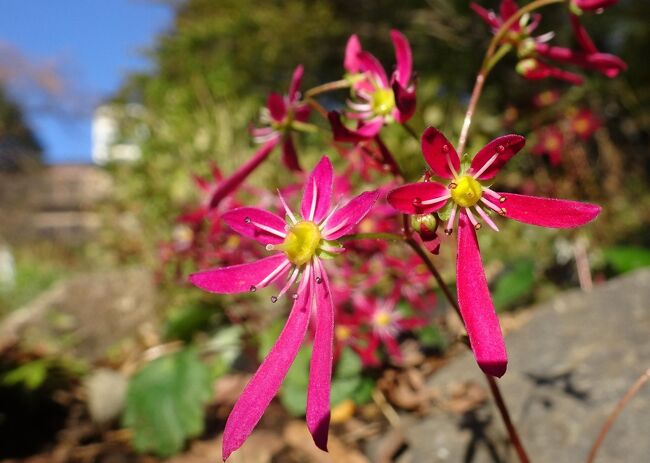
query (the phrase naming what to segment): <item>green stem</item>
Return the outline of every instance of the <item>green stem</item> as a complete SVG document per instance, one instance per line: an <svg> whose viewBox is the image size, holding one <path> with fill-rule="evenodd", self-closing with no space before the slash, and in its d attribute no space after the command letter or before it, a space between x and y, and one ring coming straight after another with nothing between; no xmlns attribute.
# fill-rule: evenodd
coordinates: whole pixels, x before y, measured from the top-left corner
<svg viewBox="0 0 650 463"><path fill-rule="evenodd" d="M420 138L412 127L410 127L407 123L404 123L400 124L409 135L417 141L419 142L420 140Z"/></svg>
<svg viewBox="0 0 650 463"><path fill-rule="evenodd" d="M305 99L308 99L320 94L340 89L349 88L350 86L350 82L344 79L342 80L334 81L319 85L310 89L306 91L304 95Z"/></svg>

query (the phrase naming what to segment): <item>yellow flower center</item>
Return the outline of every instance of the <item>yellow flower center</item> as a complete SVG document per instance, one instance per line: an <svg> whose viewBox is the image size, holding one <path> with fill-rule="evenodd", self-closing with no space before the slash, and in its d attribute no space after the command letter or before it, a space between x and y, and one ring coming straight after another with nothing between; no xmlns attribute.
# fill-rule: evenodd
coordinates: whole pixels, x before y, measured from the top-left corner
<svg viewBox="0 0 650 463"><path fill-rule="evenodd" d="M374 114L383 116L387 115L391 113L395 106L395 98L394 93L392 89L384 88L380 88L375 91L372 96L371 106Z"/></svg>
<svg viewBox="0 0 650 463"><path fill-rule="evenodd" d="M276 248L282 250L286 255L290 262L298 266L303 265L310 261L318 249L321 239L321 234L317 224L310 221L301 221L294 225L288 232L282 244L276 246Z"/></svg>
<svg viewBox="0 0 650 463"><path fill-rule="evenodd" d="M482 195L482 188L478 181L468 175L466 175L454 181L456 186L451 189L451 195L454 202L462 207L471 207L478 203Z"/></svg>
<svg viewBox="0 0 650 463"><path fill-rule="evenodd" d="M335 333L337 340L342 341L344 341L348 339L351 335L351 330L347 326L339 325L335 327Z"/></svg>
<svg viewBox="0 0 650 463"><path fill-rule="evenodd" d="M391 317L389 313L385 312L379 312L374 315L374 321L377 326L384 328L390 325L391 321Z"/></svg>

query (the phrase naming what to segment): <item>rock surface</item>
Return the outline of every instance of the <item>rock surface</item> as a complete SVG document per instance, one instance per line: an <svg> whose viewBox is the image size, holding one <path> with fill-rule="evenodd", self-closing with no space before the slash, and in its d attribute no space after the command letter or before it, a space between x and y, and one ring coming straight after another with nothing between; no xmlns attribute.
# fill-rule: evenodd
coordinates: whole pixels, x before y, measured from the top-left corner
<svg viewBox="0 0 650 463"><path fill-rule="evenodd" d="M100 271L73 276L58 283L25 306L11 313L0 325L0 349L19 340L22 345L52 354L67 354L91 363L105 355L107 350L126 338L133 336L147 323L155 321L155 286L150 272L137 268L128 268L110 271Z"/></svg>
<svg viewBox="0 0 650 463"><path fill-rule="evenodd" d="M506 338L510 359L508 371L499 383L528 453L534 462L571 463L584 461L603 423L618 401L641 374L650 367L650 268L602 284L589 293L574 291L563 294L533 309L532 315L526 324ZM407 421L404 426L408 449L398 458L398 462L470 462L474 463L517 462L499 415L489 399L485 405L463 414L437 409L424 419ZM611 463L636 463L650 461L650 385L646 384L639 394L630 402L608 434L596 461ZM461 384L472 382L487 388L485 380L469 354L458 357L430 379L429 387L446 395Z"/></svg>

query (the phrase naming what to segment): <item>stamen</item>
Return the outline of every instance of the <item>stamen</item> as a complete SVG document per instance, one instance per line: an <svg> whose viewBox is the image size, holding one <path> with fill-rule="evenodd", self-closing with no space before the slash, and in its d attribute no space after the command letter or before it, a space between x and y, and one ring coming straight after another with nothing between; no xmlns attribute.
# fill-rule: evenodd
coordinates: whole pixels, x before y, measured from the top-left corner
<svg viewBox="0 0 650 463"><path fill-rule="evenodd" d="M326 217L321 223L319 227L320 231L322 232L325 227L330 219L333 215L336 210L338 209L339 205L340 204L336 204L332 209L328 215Z"/></svg>
<svg viewBox="0 0 650 463"><path fill-rule="evenodd" d="M482 202L491 209L496 212L499 213L501 212L501 208L494 204L483 196L482 196L480 200Z"/></svg>
<svg viewBox="0 0 650 463"><path fill-rule="evenodd" d="M444 150L444 148L448 145L444 145L443 147L443 151L445 151L447 163L449 168L452 173L454 178L458 178L458 174L455 169L451 161L449 153L449 149L447 146L447 151Z"/></svg>
<svg viewBox="0 0 650 463"><path fill-rule="evenodd" d="M448 220L446 226L445 230L445 234L450 235L451 235L453 231L454 221L458 208L457 204L454 203Z"/></svg>
<svg viewBox="0 0 650 463"><path fill-rule="evenodd" d="M469 219L471 223L477 231L478 230L479 230L481 226L476 219L469 208L465 208L465 212L466 212Z"/></svg>
<svg viewBox="0 0 650 463"><path fill-rule="evenodd" d="M442 196L426 200L420 202L421 205L428 205L432 204L449 199L451 195L452 194L448 193Z"/></svg>
<svg viewBox="0 0 650 463"><path fill-rule="evenodd" d="M348 99L346 103L352 109L359 112L363 112L370 111L372 106L368 103L357 103L352 101Z"/></svg>
<svg viewBox="0 0 650 463"><path fill-rule="evenodd" d="M485 222L494 230L498 232L499 230L497 226L492 220L486 212L478 205L477 206L476 204L475 209Z"/></svg>
<svg viewBox="0 0 650 463"><path fill-rule="evenodd" d="M288 206L279 189L277 190L278 196L285 211L286 215L288 215L293 225L297 224L297 219Z"/></svg>
<svg viewBox="0 0 650 463"><path fill-rule="evenodd" d="M495 153L479 170L479 171L471 175L475 178L477 178L481 175L495 162L499 155L499 153Z"/></svg>
<svg viewBox="0 0 650 463"><path fill-rule="evenodd" d="M299 268L298 267L294 267L294 269L290 275L287 282L283 288L281 290L277 296L279 298L283 296L286 292L293 284L296 280L298 276L299 272Z"/></svg>
<svg viewBox="0 0 650 463"><path fill-rule="evenodd" d="M309 282L311 278L312 266L312 262L310 261L306 266L301 279L299 287L297 293L300 294L304 291L306 286Z"/></svg>
<svg viewBox="0 0 650 463"><path fill-rule="evenodd" d="M272 234L273 234L282 238L286 238L286 233L283 231L276 230L268 226L255 222L250 221L250 220L249 221L245 223L250 223L254 225L260 229Z"/></svg>
<svg viewBox="0 0 650 463"><path fill-rule="evenodd" d="M277 277L279 273L281 273L286 267L290 265L290 260L284 260L281 264L276 267L273 271L257 284L256 287L264 287Z"/></svg>
<svg viewBox="0 0 650 463"><path fill-rule="evenodd" d="M503 202L505 201L505 198L504 198L494 191L487 187L483 187L482 190L485 193L497 199L498 201Z"/></svg>
<svg viewBox="0 0 650 463"><path fill-rule="evenodd" d="M345 227L348 223L348 219L346 218L338 224L332 228L323 231L323 236L326 237L340 230Z"/></svg>
<svg viewBox="0 0 650 463"><path fill-rule="evenodd" d="M317 187L315 178L313 179L312 180L312 191L313 189L312 196L312 202L310 210L309 219L311 221L313 221L317 202Z"/></svg>

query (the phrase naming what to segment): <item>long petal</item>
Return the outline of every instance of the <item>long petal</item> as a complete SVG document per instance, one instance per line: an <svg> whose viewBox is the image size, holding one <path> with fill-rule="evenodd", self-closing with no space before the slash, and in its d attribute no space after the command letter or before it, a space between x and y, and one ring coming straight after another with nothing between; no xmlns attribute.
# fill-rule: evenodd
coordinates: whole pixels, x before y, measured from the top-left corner
<svg viewBox="0 0 650 463"><path fill-rule="evenodd" d="M494 178L503 165L519 151L525 146L525 138L519 135L510 134L496 138L490 142L478 152L472 161L471 166L471 172L479 172L496 154L497 156L482 173L477 178L481 180L486 180Z"/></svg>
<svg viewBox="0 0 650 463"><path fill-rule="evenodd" d="M328 119L330 123L332 130L334 140L338 142L348 142L357 143L365 139L355 132L349 129L345 126L341 120L341 116L338 112L334 111L330 111L328 114Z"/></svg>
<svg viewBox="0 0 650 463"><path fill-rule="evenodd" d="M357 35L353 34L348 40L345 51L344 63L344 67L347 72L352 73L358 73L360 70L360 64L359 60L358 55L362 50L360 42Z"/></svg>
<svg viewBox="0 0 650 463"><path fill-rule="evenodd" d="M246 387L235 405L226 422L223 439L222 455L224 460L234 451L240 447L256 426L270 402L277 393L280 386L295 358L304 338L309 321L311 296L308 288L299 295L294 305L284 328L270 352Z"/></svg>
<svg viewBox="0 0 650 463"><path fill-rule="evenodd" d="M499 8L501 19L505 21L511 17L512 15L516 13L519 8L515 0L502 0ZM518 27L517 23L512 27Z"/></svg>
<svg viewBox="0 0 650 463"><path fill-rule="evenodd" d="M401 86L399 82L393 81L392 87L395 97L397 113L395 118L400 123L406 123L413 115L416 108L416 99L415 84L411 90L408 90Z"/></svg>
<svg viewBox="0 0 650 463"><path fill-rule="evenodd" d="M276 244L280 243L284 240L280 235L285 233L285 228L286 224L285 220L275 214L258 208L248 207L241 207L228 211L222 215L223 220L234 230L244 236L254 239L263 244ZM267 227L276 231L276 233L263 229ZM262 225L262 227L257 226L256 224Z"/></svg>
<svg viewBox="0 0 650 463"><path fill-rule="evenodd" d="M282 159L285 166L289 169L293 171L300 171L302 170L299 163L295 146L292 135L289 133L285 135L282 146Z"/></svg>
<svg viewBox="0 0 650 463"><path fill-rule="evenodd" d="M286 115L287 109L285 104L284 99L280 94L276 93L270 93L267 100L267 106L270 112L272 118L277 121L282 121Z"/></svg>
<svg viewBox="0 0 650 463"><path fill-rule="evenodd" d="M436 182L420 182L416 183L412 183L401 186L390 191L387 198L388 203L394 208L400 212L408 214L424 214L434 212L442 208L447 202L446 196L448 196L448 188L441 184ZM421 204L425 201L438 198L444 198L430 204Z"/></svg>
<svg viewBox="0 0 650 463"><path fill-rule="evenodd" d="M506 210L505 216L524 223L546 227L559 228L571 228L580 226L590 222L596 218L601 211L601 207L594 204L572 201L507 193L498 193L507 200L501 204Z"/></svg>
<svg viewBox="0 0 650 463"><path fill-rule="evenodd" d="M326 215L330 207L331 202L333 179L333 168L331 162L327 156L323 156L309 176L305 186L301 206L301 213L304 220L311 220L319 223Z"/></svg>
<svg viewBox="0 0 650 463"><path fill-rule="evenodd" d="M297 100L299 90L301 82L304 72L304 68L302 65L298 65L295 69L293 73L289 89L288 96L289 102L292 103Z"/></svg>
<svg viewBox="0 0 650 463"><path fill-rule="evenodd" d="M457 173L460 167L460 159L454 147L440 131L432 127L428 127L424 132L421 141L423 155L427 163L431 168L434 174L442 178L449 179L455 177L449 166L449 163Z"/></svg>
<svg viewBox="0 0 650 463"><path fill-rule="evenodd" d="M189 276L189 281L196 286L206 291L221 294L232 294L248 292L283 263L287 259L283 253L279 253L250 263L200 271ZM289 267L276 276L279 277L287 271Z"/></svg>
<svg viewBox="0 0 650 463"><path fill-rule="evenodd" d="M355 226L365 217L377 200L380 194L379 190L369 192L365 192L349 201L345 206L337 210L330 218L327 222L323 237L329 240L333 240L350 233ZM335 230L329 234L328 230Z"/></svg>
<svg viewBox="0 0 650 463"><path fill-rule="evenodd" d="M488 24L492 28L497 30L501 23L497 18L494 12L486 9L474 2L469 5L475 13L479 15L484 22Z"/></svg>
<svg viewBox="0 0 650 463"><path fill-rule="evenodd" d="M333 353L334 312L328 279L323 267L322 263L318 262L322 279L321 283L314 283L315 289L316 314L315 321L316 325L309 375L309 384L307 394L306 417L307 425L313 437L315 444L321 449L326 451L330 417L330 396L332 369Z"/></svg>
<svg viewBox="0 0 650 463"><path fill-rule="evenodd" d="M457 287L459 307L469 338L474 355L479 366L484 372L493 376L501 377L505 373L507 366L507 354L503 337L497 316L492 302L482 264L476 233L465 213L461 213L459 218L457 260Z"/></svg>
<svg viewBox="0 0 650 463"><path fill-rule="evenodd" d="M597 53L598 49L593 42L587 31L582 25L580 21L579 17L574 14L570 14L570 20L573 32L577 42L584 51L588 53Z"/></svg>
<svg viewBox="0 0 650 463"><path fill-rule="evenodd" d="M391 39L395 50L396 62L396 80L403 88L407 88L411 77L412 67L412 53L410 45L406 37L400 32L394 29L393 28L390 32Z"/></svg>
<svg viewBox="0 0 650 463"><path fill-rule="evenodd" d="M265 160L279 142L280 138L279 136L268 141L244 164L218 186L213 195L210 201L210 208L216 208L223 199L237 188L246 178L254 170Z"/></svg>

